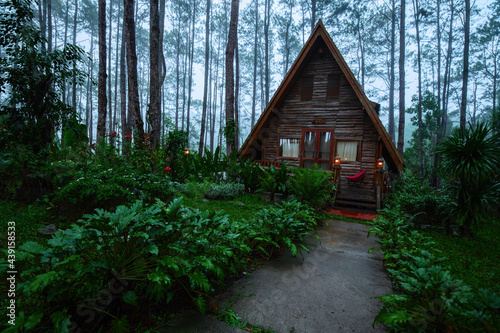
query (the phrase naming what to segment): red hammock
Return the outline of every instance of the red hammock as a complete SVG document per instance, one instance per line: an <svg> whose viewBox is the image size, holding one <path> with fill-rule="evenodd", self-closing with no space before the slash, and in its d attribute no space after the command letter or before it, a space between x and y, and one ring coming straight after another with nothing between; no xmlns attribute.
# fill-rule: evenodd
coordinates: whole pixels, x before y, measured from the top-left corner
<svg viewBox="0 0 500 333"><path fill-rule="evenodd" d="M348 179L348 183L355 183L362 182L364 178L366 171L367 170L364 170L359 173L355 175L346 177Z"/></svg>

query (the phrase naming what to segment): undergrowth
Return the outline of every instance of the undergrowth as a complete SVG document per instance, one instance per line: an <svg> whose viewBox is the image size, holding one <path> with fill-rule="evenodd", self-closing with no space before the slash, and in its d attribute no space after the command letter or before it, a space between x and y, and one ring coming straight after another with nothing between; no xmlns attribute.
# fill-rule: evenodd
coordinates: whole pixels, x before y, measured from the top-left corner
<svg viewBox="0 0 500 333"><path fill-rule="evenodd" d="M281 205L262 209L249 220L234 220L222 212L186 208L181 203L183 198L177 198L170 205L157 200L155 204L149 206L139 201L129 206L119 206L113 211L97 209L95 214L88 214L67 229L58 231L46 244L30 241L18 246L16 253L16 267L20 273L16 290L18 312L15 326L4 326L6 332L36 329L40 331L66 332L76 329L86 332L93 332L98 328L113 332L127 332L138 325L134 320L139 312L144 320L142 309L153 303L165 307L187 301L204 313L215 289L224 285L227 279L238 275L247 270L254 258L266 258L287 248L295 255L307 248L301 243L304 236L316 226L316 217L311 208L298 202L286 202ZM8 262L2 259L0 263L2 270L7 270ZM2 316L6 316L6 302L2 301Z"/></svg>

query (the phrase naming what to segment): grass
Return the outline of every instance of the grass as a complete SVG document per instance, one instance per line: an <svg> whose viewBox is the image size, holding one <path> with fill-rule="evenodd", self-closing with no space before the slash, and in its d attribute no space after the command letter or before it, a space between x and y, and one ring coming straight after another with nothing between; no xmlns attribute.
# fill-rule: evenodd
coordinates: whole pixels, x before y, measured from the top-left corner
<svg viewBox="0 0 500 333"><path fill-rule="evenodd" d="M58 225L57 220L44 206L34 204L29 205L4 201L0 201L0 239L7 233L7 225L9 221L15 221L16 243L16 247L27 241L34 240L41 237L37 233L38 229L49 224L54 224Z"/></svg>
<svg viewBox="0 0 500 333"><path fill-rule="evenodd" d="M268 208L273 206L273 204L262 200L262 194L244 194L234 198L231 200L209 200L198 198L191 198L184 195L183 205L190 208L202 210L219 211L223 210L233 220L243 220L252 221L256 212L262 209Z"/></svg>
<svg viewBox="0 0 500 333"><path fill-rule="evenodd" d="M500 221L497 220L492 223L485 225L483 230L479 231L477 235L469 241L462 237L451 236L432 231L422 231L423 234L431 237L435 243L434 247L428 250L437 256L446 258L444 263L450 267L453 276L474 288L483 288L498 294L500 293Z"/></svg>

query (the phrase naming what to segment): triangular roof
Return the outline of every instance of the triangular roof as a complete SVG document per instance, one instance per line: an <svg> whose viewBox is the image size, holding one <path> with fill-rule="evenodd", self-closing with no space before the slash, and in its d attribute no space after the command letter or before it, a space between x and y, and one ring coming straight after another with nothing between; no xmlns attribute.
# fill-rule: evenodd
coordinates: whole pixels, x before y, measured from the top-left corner
<svg viewBox="0 0 500 333"><path fill-rule="evenodd" d="M306 64L314 44L318 39L322 39L338 64L342 72L359 99L364 109L371 120L382 140L389 156L384 153L384 158L390 157L400 173L403 169L403 161L388 133L380 120L372 102L370 102L333 41L328 33L321 20L319 20L311 35L283 80L242 146L237 154L243 157L256 138L259 132L272 114L272 110L279 106L287 94L293 84L300 75L301 71Z"/></svg>

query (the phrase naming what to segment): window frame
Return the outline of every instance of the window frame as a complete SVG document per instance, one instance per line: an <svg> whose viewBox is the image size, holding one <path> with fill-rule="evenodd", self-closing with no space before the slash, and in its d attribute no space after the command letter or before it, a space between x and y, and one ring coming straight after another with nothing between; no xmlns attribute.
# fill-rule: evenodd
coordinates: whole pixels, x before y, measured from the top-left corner
<svg viewBox="0 0 500 333"><path fill-rule="evenodd" d="M334 128L303 128L301 137L300 142L299 156L300 158L300 167L303 167L304 161L313 161L313 163L318 164L318 162L329 162L329 170L332 170L333 168L334 153L336 145L335 130ZM327 132L331 133L330 152L330 159L320 159L318 156L319 147L320 143L320 139L321 133L325 133L323 132ZM304 141L306 132L316 132L315 141L315 156L312 158L303 158L304 152Z"/></svg>
<svg viewBox="0 0 500 333"><path fill-rule="evenodd" d="M314 76L312 75L306 75L301 78L301 90L300 101L305 101L303 102L311 101L313 100L314 90ZM310 86L306 86L305 82L307 81L305 80L310 80ZM307 93L305 89L305 88L307 87Z"/></svg>
<svg viewBox="0 0 500 333"><path fill-rule="evenodd" d="M298 160L300 159L301 147L301 138L287 138L279 137L281 138L277 138L277 150L276 154L277 158L281 159L292 160ZM287 156L282 156L281 153L281 140L297 140L299 145L298 155L297 157Z"/></svg>
<svg viewBox="0 0 500 333"><path fill-rule="evenodd" d="M357 142L357 159L355 160L345 160L341 158L340 158L341 164L346 163L361 162L362 156L362 140L356 139L343 138L341 139L336 139L335 146L335 156L340 156L338 150L338 143L341 142Z"/></svg>
<svg viewBox="0 0 500 333"><path fill-rule="evenodd" d="M336 101L340 100L341 93L341 89L342 77L339 72L338 74L328 74L327 79L326 96L326 100L329 101Z"/></svg>

